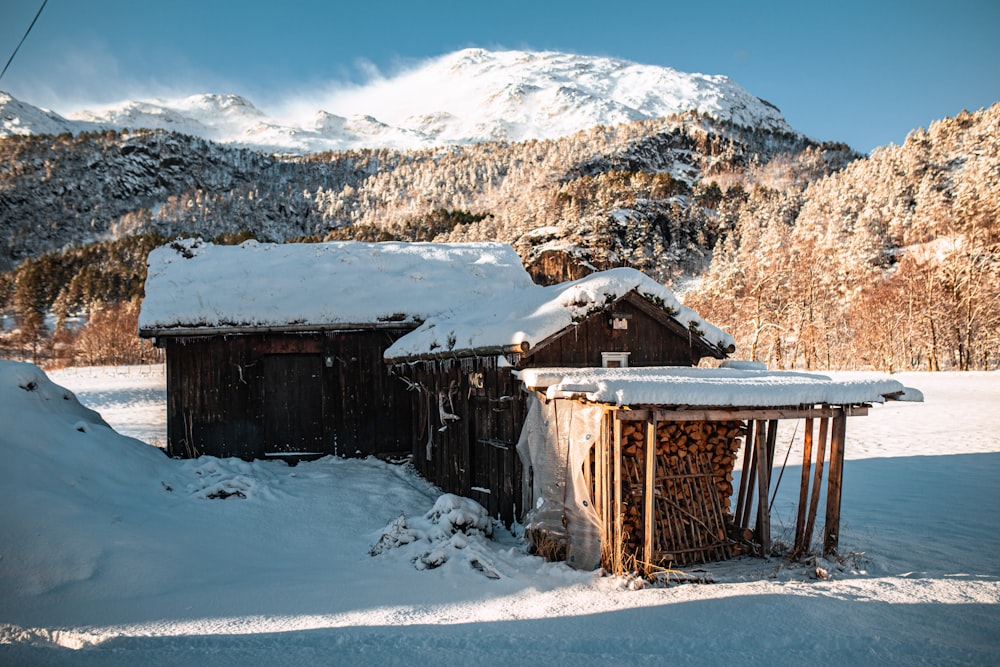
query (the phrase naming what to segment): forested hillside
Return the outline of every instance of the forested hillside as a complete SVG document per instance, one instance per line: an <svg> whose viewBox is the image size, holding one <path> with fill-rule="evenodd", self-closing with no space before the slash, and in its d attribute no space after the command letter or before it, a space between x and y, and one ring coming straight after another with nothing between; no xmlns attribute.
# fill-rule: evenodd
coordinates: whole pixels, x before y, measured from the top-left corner
<svg viewBox="0 0 1000 667"><path fill-rule="evenodd" d="M838 172L804 185L776 188L753 184L746 200L732 212L733 226L717 246L710 269L696 291L688 296L688 303L735 335L742 353L784 367L910 369L994 369L1000 365L1000 104L978 113L964 113L911 132L902 146L888 146Z"/></svg>
<svg viewBox="0 0 1000 667"><path fill-rule="evenodd" d="M129 303L140 297L145 247L169 238L196 235L222 242L354 239L442 241L500 240L514 244L538 282L562 280L612 266L631 265L678 289L692 288L687 301L738 337L738 356L754 357L782 367L994 368L1000 351L997 339L998 261L997 232L998 185L997 107L914 130L903 146L882 149L865 159L839 144L819 144L795 135L742 128L693 114L590 130L559 140L483 144L407 152L376 150L283 157L230 148L188 136L155 132L115 132L53 137L11 137L0 140L0 232L6 244L0 260L11 271L0 279L0 305L12 316L5 337L9 355L25 354L26 322L92 310L102 302ZM33 341L33 354L46 342Z"/></svg>

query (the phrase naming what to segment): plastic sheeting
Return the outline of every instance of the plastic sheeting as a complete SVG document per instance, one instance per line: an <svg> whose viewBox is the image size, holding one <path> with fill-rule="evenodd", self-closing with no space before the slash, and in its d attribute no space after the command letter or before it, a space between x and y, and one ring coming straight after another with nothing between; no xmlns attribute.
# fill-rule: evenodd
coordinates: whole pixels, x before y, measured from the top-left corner
<svg viewBox="0 0 1000 667"><path fill-rule="evenodd" d="M599 568L601 561L601 525L584 474L584 466L589 465L591 448L599 442L604 408L568 400L542 401L537 394L530 394L528 411L517 448L524 469L524 507L531 507L525 518L526 532L541 531L550 539L565 542L567 563L576 569L589 570Z"/></svg>

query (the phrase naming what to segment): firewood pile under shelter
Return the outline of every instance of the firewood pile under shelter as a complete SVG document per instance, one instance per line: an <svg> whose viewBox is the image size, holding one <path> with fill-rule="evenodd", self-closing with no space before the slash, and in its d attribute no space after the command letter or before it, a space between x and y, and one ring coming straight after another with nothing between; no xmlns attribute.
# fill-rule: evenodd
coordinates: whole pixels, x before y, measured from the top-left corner
<svg viewBox="0 0 1000 667"><path fill-rule="evenodd" d="M611 369L525 369L518 374L526 387L534 392L519 447L530 482L525 482L526 532L542 552L557 554L579 568L602 567L614 573L645 572L722 560L746 553L768 554L771 549L771 509L778 420L802 420L803 452L793 554L808 552L821 509L822 551L828 555L838 548L845 437L847 416L864 416L872 403L903 396L906 390L894 379L835 381L820 375L734 368L659 368Z"/></svg>

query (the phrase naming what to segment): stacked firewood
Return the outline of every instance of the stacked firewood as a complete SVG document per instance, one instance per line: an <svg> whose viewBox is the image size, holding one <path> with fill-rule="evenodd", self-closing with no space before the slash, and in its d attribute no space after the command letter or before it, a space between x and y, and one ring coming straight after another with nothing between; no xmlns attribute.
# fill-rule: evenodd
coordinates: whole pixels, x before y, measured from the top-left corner
<svg viewBox="0 0 1000 667"><path fill-rule="evenodd" d="M727 535L732 524L731 505L733 464L746 430L741 421L725 422L661 422L657 424L654 489L654 557L659 565L676 565L725 559L733 555L732 545ZM622 429L623 548L626 553L642 554L644 542L645 448L647 423L643 422L626 422Z"/></svg>

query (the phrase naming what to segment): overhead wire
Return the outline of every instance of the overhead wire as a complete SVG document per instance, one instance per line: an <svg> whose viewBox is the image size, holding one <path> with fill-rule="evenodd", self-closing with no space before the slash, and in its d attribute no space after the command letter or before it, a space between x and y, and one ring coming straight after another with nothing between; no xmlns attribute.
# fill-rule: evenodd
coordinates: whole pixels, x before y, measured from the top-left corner
<svg viewBox="0 0 1000 667"><path fill-rule="evenodd" d="M0 72L0 81L3 77L21 46L24 42L34 26L47 3L47 0L43 0L41 5L34 18L21 39L11 54L3 68Z"/></svg>

